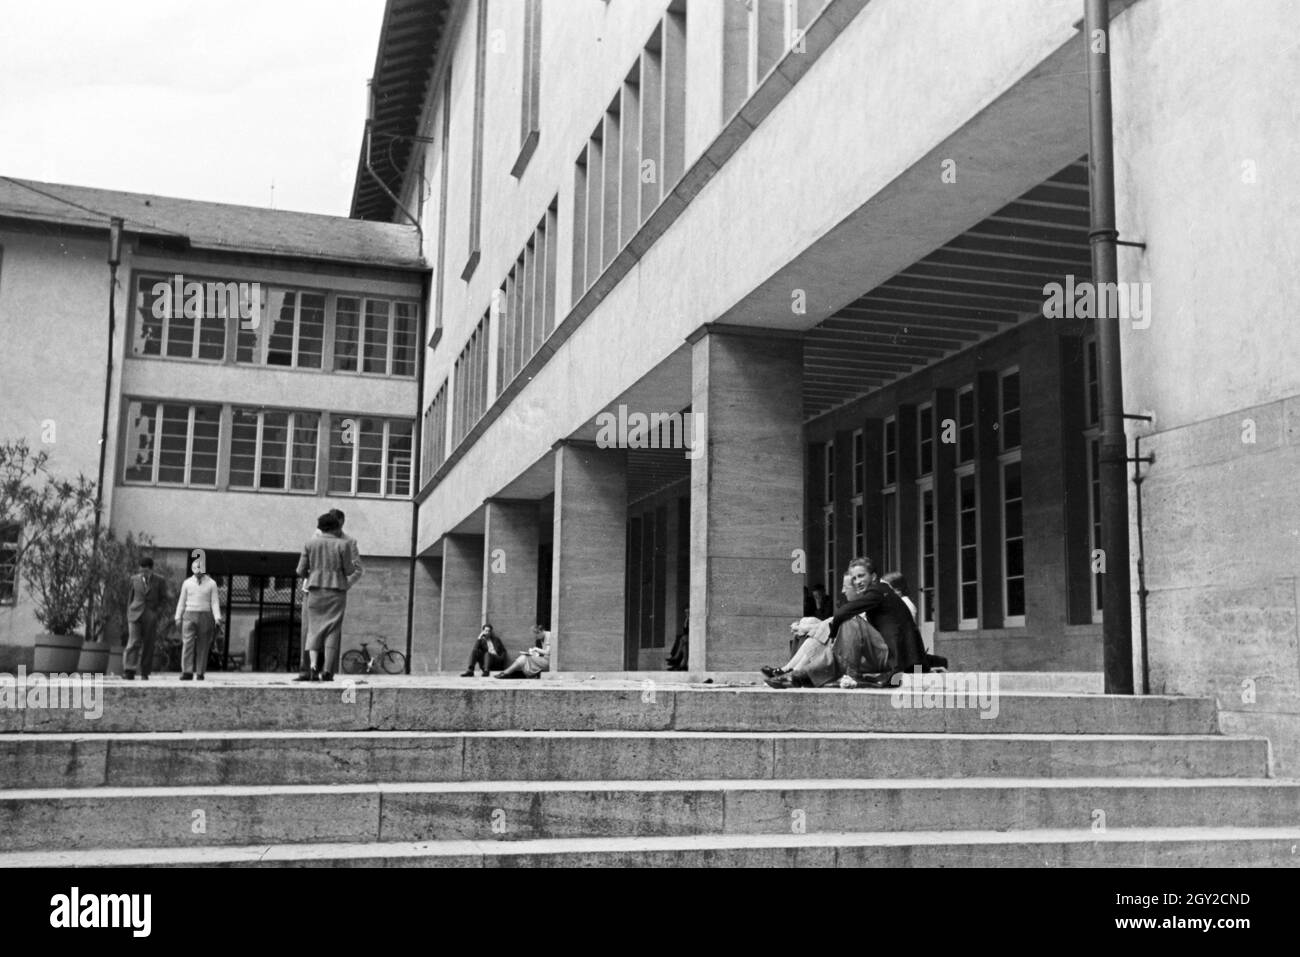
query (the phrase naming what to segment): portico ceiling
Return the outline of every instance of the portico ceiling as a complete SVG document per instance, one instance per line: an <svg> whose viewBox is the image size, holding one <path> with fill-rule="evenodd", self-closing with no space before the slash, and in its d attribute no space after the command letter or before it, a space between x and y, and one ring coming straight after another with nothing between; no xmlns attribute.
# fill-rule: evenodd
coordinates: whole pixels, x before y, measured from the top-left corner
<svg viewBox="0 0 1300 957"><path fill-rule="evenodd" d="M1044 285L1072 274L1078 280L1091 279L1087 157L1075 161L984 220L835 313L807 333L804 344L804 413L810 419L985 340L1040 312Z"/></svg>

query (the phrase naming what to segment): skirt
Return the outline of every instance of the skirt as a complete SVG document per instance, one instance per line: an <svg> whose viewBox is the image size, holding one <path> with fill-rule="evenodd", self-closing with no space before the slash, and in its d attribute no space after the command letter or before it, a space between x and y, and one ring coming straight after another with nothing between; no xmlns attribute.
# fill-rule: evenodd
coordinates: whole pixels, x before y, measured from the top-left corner
<svg viewBox="0 0 1300 957"><path fill-rule="evenodd" d="M533 655L529 654L522 655L523 661L523 669L526 675L533 676L549 670L549 656L544 654Z"/></svg>
<svg viewBox="0 0 1300 957"><path fill-rule="evenodd" d="M332 641L336 646L341 638L341 630L345 612L347 594L344 590L324 588L314 588L309 591L307 601L307 613L308 634L305 646L308 651L323 651L326 643Z"/></svg>

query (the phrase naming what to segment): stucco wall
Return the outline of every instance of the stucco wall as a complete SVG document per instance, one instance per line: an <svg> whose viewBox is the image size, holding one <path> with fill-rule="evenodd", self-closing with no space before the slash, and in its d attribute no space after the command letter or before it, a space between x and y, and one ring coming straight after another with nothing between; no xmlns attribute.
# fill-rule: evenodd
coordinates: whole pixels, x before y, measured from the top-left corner
<svg viewBox="0 0 1300 957"><path fill-rule="evenodd" d="M1114 37L1118 223L1125 238L1148 243L1146 251L1123 250L1120 280L1150 282L1154 316L1147 330L1121 323L1126 409L1156 416L1142 449L1156 454L1143 488L1152 690L1218 696L1226 730L1269 734L1278 774L1300 774L1300 659L1297 649L1300 555L1300 488L1295 481L1300 437L1300 326L1294 315L1300 292L1300 248L1299 115L1295 91L1300 74L1300 6L1281 0L1230 5L1201 0L1142 0L1119 20Z"/></svg>

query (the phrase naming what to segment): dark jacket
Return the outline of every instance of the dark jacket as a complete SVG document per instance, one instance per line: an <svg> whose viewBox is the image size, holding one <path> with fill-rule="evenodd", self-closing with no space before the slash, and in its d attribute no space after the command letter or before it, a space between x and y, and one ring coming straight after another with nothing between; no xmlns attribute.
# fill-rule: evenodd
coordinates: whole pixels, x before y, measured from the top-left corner
<svg viewBox="0 0 1300 957"><path fill-rule="evenodd" d="M131 576L128 604L127 620L131 622L138 621L147 614L156 615L165 604L165 583L163 578L151 572L147 573L139 572Z"/></svg>
<svg viewBox="0 0 1300 957"><path fill-rule="evenodd" d="M911 672L917 664L928 671L922 638L913 618L907 607L889 585L879 581L869 586L862 596L841 606L833 616L830 633L836 637L840 625L859 614L865 613L868 621L881 635L889 649L889 671Z"/></svg>

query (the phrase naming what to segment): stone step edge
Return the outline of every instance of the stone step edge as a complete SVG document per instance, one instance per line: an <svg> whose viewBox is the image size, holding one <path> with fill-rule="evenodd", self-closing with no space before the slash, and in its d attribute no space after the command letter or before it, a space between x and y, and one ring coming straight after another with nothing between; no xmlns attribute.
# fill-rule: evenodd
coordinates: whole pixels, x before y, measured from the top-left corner
<svg viewBox="0 0 1300 957"><path fill-rule="evenodd" d="M362 859L519 857L547 855L647 852L699 852L754 849L878 847L1011 847L1096 844L1226 844L1246 842L1293 842L1289 852L1300 862L1300 826L1259 828L1226 827L1112 828L1102 831L1047 829L1016 831L811 832L807 834L666 836L630 838L554 838L504 842L486 841L378 842L343 844L290 844L177 848L137 848L60 851L0 852L0 868L129 866L177 864L209 864Z"/></svg>
<svg viewBox="0 0 1300 957"><path fill-rule="evenodd" d="M935 741L939 740L1029 742L1183 742L1232 741L1256 744L1270 740L1264 735L1233 735L1197 732L1154 733L1062 732L957 732L729 730L680 730L676 729L626 730L609 729L585 730L498 729L494 730L317 730L283 731L245 729L219 730L206 729L189 731L142 731L0 732L0 743L69 743L122 741L132 743L221 740L274 741L279 740L440 740L457 738L570 740L577 741L642 739L696 741L739 740L826 740Z"/></svg>
<svg viewBox="0 0 1300 957"><path fill-rule="evenodd" d="M686 791L899 791L1008 790L1033 788L1043 790L1189 789L1194 788L1300 790L1300 780L1264 778L1007 778L975 778L749 779L655 780L527 780L268 785L222 785L16 789L0 790L0 802L174 798L286 796L334 794L493 793L635 792L640 793Z"/></svg>

